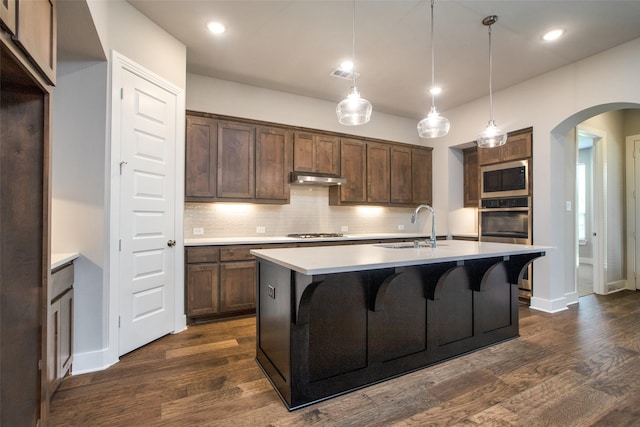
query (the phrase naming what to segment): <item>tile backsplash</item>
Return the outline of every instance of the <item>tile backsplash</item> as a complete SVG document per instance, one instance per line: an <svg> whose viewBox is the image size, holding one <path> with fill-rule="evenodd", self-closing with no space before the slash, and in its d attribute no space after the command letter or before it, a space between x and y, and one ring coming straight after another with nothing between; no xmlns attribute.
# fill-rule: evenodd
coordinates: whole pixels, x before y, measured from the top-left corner
<svg viewBox="0 0 640 427"><path fill-rule="evenodd" d="M331 233L358 234L381 233L430 233L430 220L427 213L422 214L417 224L410 224L413 208L401 208L362 206L347 207L341 206L328 206L328 187L300 186L291 186L290 205L270 205L235 203L185 203L184 218L184 238L202 238L273 236L284 236L290 233ZM194 229L201 229L203 234L194 234ZM258 228L263 228L264 233L257 233Z"/></svg>

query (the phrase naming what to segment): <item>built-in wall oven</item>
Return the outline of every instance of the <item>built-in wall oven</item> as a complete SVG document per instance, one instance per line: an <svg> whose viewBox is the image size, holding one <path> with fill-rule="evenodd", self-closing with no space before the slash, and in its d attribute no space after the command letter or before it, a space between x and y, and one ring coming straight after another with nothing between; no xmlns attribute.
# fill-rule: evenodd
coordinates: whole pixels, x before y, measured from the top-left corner
<svg viewBox="0 0 640 427"><path fill-rule="evenodd" d="M532 220L530 196L493 199L482 199L479 211L478 224L480 241L505 243L526 244L532 244ZM519 287L521 297L530 298L532 294L531 267L530 265Z"/></svg>

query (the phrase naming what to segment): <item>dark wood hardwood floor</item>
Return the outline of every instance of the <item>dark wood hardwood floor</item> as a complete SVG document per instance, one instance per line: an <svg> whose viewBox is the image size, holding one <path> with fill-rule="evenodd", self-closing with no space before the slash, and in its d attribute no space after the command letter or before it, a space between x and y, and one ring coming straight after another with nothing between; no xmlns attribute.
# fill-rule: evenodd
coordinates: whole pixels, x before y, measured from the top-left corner
<svg viewBox="0 0 640 427"><path fill-rule="evenodd" d="M50 426L376 426L444 426L640 426L640 292L624 291L608 296L588 295L564 312L549 314L520 307L521 337L470 354L289 413L255 362L255 317L193 326L186 331L162 338L123 357L119 363L104 371L65 378L51 402Z"/></svg>

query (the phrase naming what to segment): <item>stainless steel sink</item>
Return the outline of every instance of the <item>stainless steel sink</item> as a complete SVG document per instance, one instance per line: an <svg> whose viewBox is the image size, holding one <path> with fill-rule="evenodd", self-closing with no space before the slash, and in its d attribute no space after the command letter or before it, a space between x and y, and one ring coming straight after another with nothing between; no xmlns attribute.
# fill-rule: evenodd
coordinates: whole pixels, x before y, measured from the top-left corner
<svg viewBox="0 0 640 427"><path fill-rule="evenodd" d="M398 242L396 243L386 243L376 244L375 246L392 249L396 249L417 248L425 248L432 247L422 242L416 246L415 242ZM446 246L446 244L441 244L439 241L436 248L440 246Z"/></svg>

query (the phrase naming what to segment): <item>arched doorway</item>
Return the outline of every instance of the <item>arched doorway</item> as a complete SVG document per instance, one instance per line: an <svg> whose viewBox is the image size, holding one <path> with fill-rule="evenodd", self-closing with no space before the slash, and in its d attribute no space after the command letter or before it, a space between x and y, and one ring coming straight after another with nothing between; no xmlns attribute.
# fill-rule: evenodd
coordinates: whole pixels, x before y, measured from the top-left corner
<svg viewBox="0 0 640 427"><path fill-rule="evenodd" d="M565 159L564 172L558 173L557 179L565 181L565 188L569 188L572 182L576 184L573 200L569 196L565 203L565 210L574 212L565 229L566 239L575 243L569 247L572 253L567 253L565 269L567 281L573 278L573 292L567 292L568 303L578 302L580 287L579 261L585 261L585 254L590 254L593 268L591 276L593 283L592 291L599 294L606 294L623 289L635 289L635 241L631 236L627 219L629 215L636 215L636 210L627 184L629 168L633 168L633 159L628 159L627 136L640 134L640 104L630 103L613 103L595 106L572 115L556 126L550 134L558 141L565 141ZM598 143L594 145L593 182L593 206L590 213L593 219L589 225L585 223L585 217L577 190L578 166L580 159L578 142L582 133Z"/></svg>

